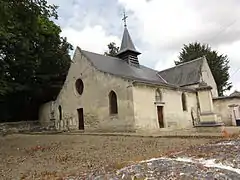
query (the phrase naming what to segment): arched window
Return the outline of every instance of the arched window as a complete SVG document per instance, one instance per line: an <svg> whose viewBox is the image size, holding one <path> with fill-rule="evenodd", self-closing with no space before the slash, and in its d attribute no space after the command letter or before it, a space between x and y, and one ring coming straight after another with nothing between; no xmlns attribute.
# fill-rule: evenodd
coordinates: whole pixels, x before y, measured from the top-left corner
<svg viewBox="0 0 240 180"><path fill-rule="evenodd" d="M62 120L62 109L61 105L58 106L59 114L59 120Z"/></svg>
<svg viewBox="0 0 240 180"><path fill-rule="evenodd" d="M110 114L118 114L118 109L117 100L117 96L115 92L113 91L112 90L109 94L109 108Z"/></svg>
<svg viewBox="0 0 240 180"><path fill-rule="evenodd" d="M184 93L183 92L181 98L182 101L182 105L183 111L187 111L187 105L186 98L186 94Z"/></svg>
<svg viewBox="0 0 240 180"><path fill-rule="evenodd" d="M160 90L161 89L157 89L155 92L155 101L157 102L161 102L162 100L162 94Z"/></svg>

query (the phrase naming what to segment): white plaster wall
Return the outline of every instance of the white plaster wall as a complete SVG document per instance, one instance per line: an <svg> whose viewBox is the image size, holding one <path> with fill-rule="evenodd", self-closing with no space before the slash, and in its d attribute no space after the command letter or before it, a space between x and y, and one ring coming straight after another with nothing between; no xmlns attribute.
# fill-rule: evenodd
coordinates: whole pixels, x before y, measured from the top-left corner
<svg viewBox="0 0 240 180"><path fill-rule="evenodd" d="M202 80L213 88L211 91L212 92L212 96L214 97L218 97L218 95L217 86L211 71L206 59L205 59L202 66L201 72Z"/></svg>
<svg viewBox="0 0 240 180"><path fill-rule="evenodd" d="M134 127L134 119L133 112L132 93L131 84L129 81L98 71L85 56L81 53L79 49L77 48L74 55L73 61L69 70L66 80L62 89L55 103L55 113L56 119L59 120L58 106L61 105L63 114L63 121L59 123L62 128L68 124L71 129L78 129L78 119L77 108L83 108L84 114L84 122L86 130L94 130L117 131L121 131L132 130ZM109 116L109 100L108 96L111 90L115 91L117 95L118 101L118 115L114 116ZM78 78L81 78L84 84L84 90L82 95L78 94L75 87L75 83ZM50 113L47 109L44 113Z"/></svg>
<svg viewBox="0 0 240 180"><path fill-rule="evenodd" d="M226 98L224 99L215 99L213 100L214 110L216 114L221 116L221 120L227 125L232 125L231 109L227 106L234 104L236 104L240 105L240 98Z"/></svg>
<svg viewBox="0 0 240 180"><path fill-rule="evenodd" d="M197 101L195 93L186 93L187 105L188 111L183 111L182 106L181 96L182 92L180 91L167 89L164 87L159 87L162 93L162 98L165 103L163 106L163 110L164 126L168 128L185 128L192 127L191 108L193 108L196 112L197 106ZM158 129L159 127L157 112L157 105L154 104L155 100L155 91L158 87L153 87L141 85L135 85L133 89L134 110L136 126L137 129Z"/></svg>
<svg viewBox="0 0 240 180"><path fill-rule="evenodd" d="M134 113L136 129L158 129L159 127L158 121L157 120L157 116L156 105L154 104L155 98L155 89L144 86L134 86L133 89ZM163 91L162 94L163 96Z"/></svg>
<svg viewBox="0 0 240 180"><path fill-rule="evenodd" d="M199 101L201 112L213 112L213 106L211 93L207 90L203 91L199 91L198 93Z"/></svg>

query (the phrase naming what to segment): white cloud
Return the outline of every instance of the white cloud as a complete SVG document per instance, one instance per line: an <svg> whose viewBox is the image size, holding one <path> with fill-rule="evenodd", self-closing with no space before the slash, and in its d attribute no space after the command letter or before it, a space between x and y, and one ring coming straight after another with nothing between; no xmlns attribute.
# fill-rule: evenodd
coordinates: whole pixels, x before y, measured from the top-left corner
<svg viewBox="0 0 240 180"><path fill-rule="evenodd" d="M69 41L76 46L80 46L80 48L95 52L102 53L106 50L108 42L115 41L119 46L123 28L121 22L122 10L125 8L129 17L128 22L129 31L136 46L142 53L140 57L140 63L151 67L160 70L173 66L178 54L181 49L183 44L196 41L210 44L213 49L217 49L221 53L228 54L230 61L230 75L240 67L240 55L238 48L240 44L240 13L239 8L240 4L240 0L213 0L209 1L203 0L122 0L96 1L70 0L68 2L61 0L49 0L49 2L57 3L60 7L59 13L60 18L59 22L63 30L62 35L67 36ZM240 84L238 80L240 76L240 69L230 80L234 85L234 89L240 89Z"/></svg>
<svg viewBox="0 0 240 180"><path fill-rule="evenodd" d="M105 6L106 2L95 1L97 2L91 1L87 2L83 0L70 0L67 2L64 0L48 0L49 3L53 3L59 6L59 20L56 22L61 25L62 31L61 35L68 38L67 39L74 47L78 46L82 49L102 54L108 49L107 46L110 42L115 42L116 44L120 44L120 38L115 35L110 35L112 34L109 30L109 28L107 32L108 22L106 15L109 18L114 18L114 8L109 8L106 13ZM112 3L108 3L109 6L114 6L110 4ZM109 17L112 13L113 17Z"/></svg>
<svg viewBox="0 0 240 180"><path fill-rule="evenodd" d="M199 18L193 9L186 9L184 5L183 1L175 1L171 0L165 1L154 1L147 2L142 0L139 2L135 0L130 1L126 0L118 0L126 6L126 8L134 12L135 17L138 17L138 21L140 21L141 27L139 30L142 35L142 40L147 42L154 46L163 47L167 47L173 45L173 43L182 39L182 38L190 36L189 31L196 31L198 27L196 25ZM189 22L184 24L183 22Z"/></svg>
<svg viewBox="0 0 240 180"><path fill-rule="evenodd" d="M191 42L197 41L210 44L213 49L217 49L219 53L223 53L229 55L231 69L230 70L230 75L238 68L240 68L240 54L238 51L240 43L240 13L239 8L240 2L236 0L231 0L227 1L221 0L213 0L209 1L197 0L194 1L190 0L148 0L118 0L119 4L125 7L127 11L133 13L133 18L137 20L131 22L137 27L133 28L133 34L139 36L142 42L147 44L147 47L141 47L142 49L146 48L147 49L142 56L141 60L144 64L148 64L150 57L155 65L151 65L157 69L162 69L173 66L173 61L177 59L178 54L182 47L182 45ZM240 82L238 82L240 75L240 70L229 80L232 81L234 86L232 90L236 89L240 89Z"/></svg>
<svg viewBox="0 0 240 180"><path fill-rule="evenodd" d="M178 59L178 53L176 52L174 53L169 53L169 55L166 55L166 59L163 60L165 61L161 61L161 60L156 63L155 68L155 69L159 70L163 70L167 68L171 67L175 65L174 63L175 62L173 61Z"/></svg>
<svg viewBox="0 0 240 180"><path fill-rule="evenodd" d="M222 53L227 54L230 60L230 72L229 70L230 76L230 81L233 82L233 86L234 85L231 91L229 92L233 92L235 90L240 90L240 80L239 82L240 76L240 54L239 50L240 44L240 40L235 42L234 42L230 44L225 45L221 45L218 47L218 51Z"/></svg>
<svg viewBox="0 0 240 180"><path fill-rule="evenodd" d="M94 52L103 54L104 51L107 50L107 44L109 44L109 42L115 42L119 44L120 43L120 39L118 37L114 36L109 36L104 29L99 25L97 25L93 27L88 26L81 30L81 31L68 27L70 28L64 28L62 34L63 36L67 37L68 41L74 45L75 47L78 46L82 49Z"/></svg>
<svg viewBox="0 0 240 180"><path fill-rule="evenodd" d="M240 14L238 8L237 8L240 2L232 0L228 1L218 0L219 1L212 0L216 3L201 3L204 1L196 0L195 1L189 0L181 0L177 1L173 0L153 0L149 1L141 0L119 0L120 4L126 7L126 9L133 12L135 18L139 21L140 27L137 28L141 36L143 41L149 42L153 45L164 49L175 48L189 41L201 40L202 41L207 41L207 43L218 44L220 40L222 44L230 39L232 41L233 35L236 40L236 34L240 32L240 22L235 20L240 19ZM226 34L213 39L222 29L226 30ZM226 29L231 24L232 28Z"/></svg>

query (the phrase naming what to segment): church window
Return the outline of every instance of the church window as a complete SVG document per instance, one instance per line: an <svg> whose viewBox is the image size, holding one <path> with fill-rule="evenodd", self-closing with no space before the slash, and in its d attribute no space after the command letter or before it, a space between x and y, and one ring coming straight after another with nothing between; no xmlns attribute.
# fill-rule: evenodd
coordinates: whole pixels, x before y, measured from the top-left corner
<svg viewBox="0 0 240 180"><path fill-rule="evenodd" d="M182 105L183 111L187 111L187 105L186 98L186 94L184 93L183 92L181 97L182 101Z"/></svg>
<svg viewBox="0 0 240 180"><path fill-rule="evenodd" d="M62 120L62 109L61 105L58 106L59 114L59 120Z"/></svg>
<svg viewBox="0 0 240 180"><path fill-rule="evenodd" d="M155 92L155 101L157 102L161 102L162 100L162 94L160 90L161 89L157 89Z"/></svg>
<svg viewBox="0 0 240 180"><path fill-rule="evenodd" d="M83 81L81 79L77 79L75 84L77 92L81 95L82 95L84 87Z"/></svg>
<svg viewBox="0 0 240 180"><path fill-rule="evenodd" d="M109 94L109 108L110 114L118 114L118 109L117 100L117 96L115 92L113 91L112 90Z"/></svg>

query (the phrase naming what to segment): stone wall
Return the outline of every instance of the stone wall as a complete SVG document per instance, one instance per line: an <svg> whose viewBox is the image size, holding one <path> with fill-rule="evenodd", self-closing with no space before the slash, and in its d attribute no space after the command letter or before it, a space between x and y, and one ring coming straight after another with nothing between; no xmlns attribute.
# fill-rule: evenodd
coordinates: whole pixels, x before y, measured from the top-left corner
<svg viewBox="0 0 240 180"><path fill-rule="evenodd" d="M49 123L44 125L44 126L38 121L21 121L19 122L12 122L0 123L0 134L9 133L15 133L28 132L32 132L49 131L54 130L54 126L53 122L49 122Z"/></svg>
<svg viewBox="0 0 240 180"><path fill-rule="evenodd" d="M211 90L213 98L214 97L218 97L218 93L217 86L211 71L206 59L204 58L205 59L203 63L203 65L201 71L202 80L210 86L212 87L212 90Z"/></svg>
<svg viewBox="0 0 240 180"><path fill-rule="evenodd" d="M87 58L77 48L76 50L65 83L55 102L45 104L41 108L41 112L39 118L42 122L50 121L50 114L53 110L53 117L51 118L56 120L57 128L61 130L64 129L77 130L79 126L78 108L83 108L85 131L92 131L130 131L134 130L135 123L134 122L132 92L131 82L122 78L111 75L97 70ZM116 92L117 97L118 111L118 115L110 115L109 110L109 93L112 91ZM77 92L75 84L77 79L82 79L84 86L83 92L81 95ZM62 120L60 120L60 113L58 107L61 106L62 112Z"/></svg>
<svg viewBox="0 0 240 180"><path fill-rule="evenodd" d="M236 105L240 105L240 96L239 98L235 97L227 97L223 98L219 97L220 98L214 98L213 100L214 110L217 115L221 116L221 119L225 125L231 126L233 125L232 121L231 112L231 108L229 106L236 104Z"/></svg>
<svg viewBox="0 0 240 180"><path fill-rule="evenodd" d="M39 120L41 123L42 124L48 123L50 120L50 119L54 119L54 117L52 113L53 112L52 109L54 102L55 101L50 101L50 102L43 104L39 109Z"/></svg>
<svg viewBox="0 0 240 180"><path fill-rule="evenodd" d="M159 129L158 117L157 110L157 106L163 106L163 111L164 127L169 128L187 128L193 126L191 114L192 109L197 110L197 103L196 94L189 92L185 92L186 96L187 111L183 111L181 96L182 96L182 91L176 90L172 90L168 88L164 87L159 87L140 85L136 85L133 89L134 104L135 120L137 129L141 130L145 129L148 130L155 130ZM155 103L155 92L157 88L160 89L162 96L162 102L158 104Z"/></svg>

